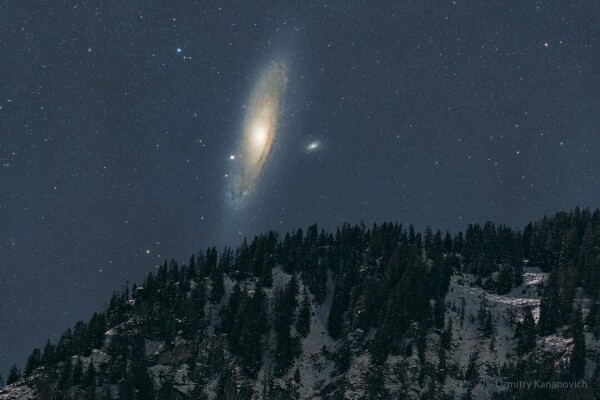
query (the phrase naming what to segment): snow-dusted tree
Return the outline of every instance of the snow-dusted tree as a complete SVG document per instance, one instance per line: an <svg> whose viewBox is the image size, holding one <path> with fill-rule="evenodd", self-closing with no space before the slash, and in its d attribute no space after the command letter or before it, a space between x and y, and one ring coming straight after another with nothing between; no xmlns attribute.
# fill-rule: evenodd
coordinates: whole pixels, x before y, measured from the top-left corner
<svg viewBox="0 0 600 400"><path fill-rule="evenodd" d="M7 377L6 384L9 385L13 383L18 381L21 377L21 372L16 365L13 364L10 369Z"/></svg>
<svg viewBox="0 0 600 400"><path fill-rule="evenodd" d="M573 348L571 355L570 364L571 374L573 379L580 379L583 377L585 369L585 364L586 350L583 326L582 315L580 307L577 307L573 315L572 322Z"/></svg>

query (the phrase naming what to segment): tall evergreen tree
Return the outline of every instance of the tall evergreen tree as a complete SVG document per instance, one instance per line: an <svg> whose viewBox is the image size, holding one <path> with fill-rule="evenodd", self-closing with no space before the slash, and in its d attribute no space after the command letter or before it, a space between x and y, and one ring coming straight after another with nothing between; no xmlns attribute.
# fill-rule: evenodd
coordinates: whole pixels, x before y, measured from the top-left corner
<svg viewBox="0 0 600 400"><path fill-rule="evenodd" d="M91 358L88 366L82 378L82 387L87 388L95 388L96 386L96 370L93 361L92 362Z"/></svg>
<svg viewBox="0 0 600 400"><path fill-rule="evenodd" d="M466 371L465 372L465 380L469 381L474 387L475 383L479 378L479 371L477 366L477 362L479 358L479 353L475 350L470 356Z"/></svg>
<svg viewBox="0 0 600 400"><path fill-rule="evenodd" d="M73 370L71 361L72 360L68 359L63 362L61 370L59 375L58 386L58 390L66 390L71 385L72 379L72 370Z"/></svg>
<svg viewBox="0 0 600 400"><path fill-rule="evenodd" d="M541 334L548 334L553 332L561 323L561 317L559 314L560 310L558 294L559 290L558 272L554 270L549 276L549 277L544 288L543 296L540 303L540 310L539 329Z"/></svg>
<svg viewBox="0 0 600 400"><path fill-rule="evenodd" d="M187 280L191 280L196 279L197 274L195 256L193 253L190 258L187 270Z"/></svg>
<svg viewBox="0 0 600 400"><path fill-rule="evenodd" d="M83 363L81 358L77 356L77 360L73 369L73 373L72 380L73 384L77 385L81 383L81 380L83 376Z"/></svg>
<svg viewBox="0 0 600 400"><path fill-rule="evenodd" d="M513 270L511 266L506 264L500 267L497 279L497 294L503 295L507 293L512 289L514 276Z"/></svg>
<svg viewBox="0 0 600 400"><path fill-rule="evenodd" d="M43 351L41 359L41 364L45 365L49 365L55 362L56 360L56 351L55 346L49 341L51 340L47 340L46 344Z"/></svg>
<svg viewBox="0 0 600 400"><path fill-rule="evenodd" d="M441 347L445 349L446 350L450 349L452 342L452 336L453 322L451 318L449 318L448 321L446 328L444 330L441 335Z"/></svg>
<svg viewBox="0 0 600 400"><path fill-rule="evenodd" d="M303 337L305 337L310 333L311 317L311 307L309 295L305 291L304 295L304 299L302 303L298 317L296 329L298 333Z"/></svg>
<svg viewBox="0 0 600 400"><path fill-rule="evenodd" d="M211 277L212 283L212 289L210 295L210 300L215 304L220 302L225 292L224 283L224 274L219 271L215 271Z"/></svg>
<svg viewBox="0 0 600 400"><path fill-rule="evenodd" d="M573 314L572 323L573 349L571 354L570 365L571 375L573 379L580 379L584 376L585 368L586 348L582 317L581 308L578 306Z"/></svg>
<svg viewBox="0 0 600 400"><path fill-rule="evenodd" d="M36 347L28 358L24 371L24 377L27 377L31 375L34 370L40 366L41 362L41 354L40 349L37 348Z"/></svg>
<svg viewBox="0 0 600 400"><path fill-rule="evenodd" d="M517 353L521 355L529 352L535 347L536 343L536 326L531 309L532 308L527 307L524 311L523 322L518 322L516 327L515 334L515 338L517 339L516 350L517 348Z"/></svg>
<svg viewBox="0 0 600 400"><path fill-rule="evenodd" d="M21 372L17 367L17 366L13 364L10 369L7 377L6 384L9 385L18 381L21 377Z"/></svg>

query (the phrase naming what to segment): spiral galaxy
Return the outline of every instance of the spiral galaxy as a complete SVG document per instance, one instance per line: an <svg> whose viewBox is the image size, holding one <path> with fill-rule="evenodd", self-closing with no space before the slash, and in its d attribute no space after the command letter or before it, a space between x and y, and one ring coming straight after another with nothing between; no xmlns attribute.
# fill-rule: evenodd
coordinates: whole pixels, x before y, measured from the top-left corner
<svg viewBox="0 0 600 400"><path fill-rule="evenodd" d="M244 120L242 135L239 151L240 156L237 170L233 177L232 187L230 193L230 199L234 207L240 207L246 198L255 190L262 172L273 149L273 144L276 137L279 115L282 101L287 82L287 67L282 61L271 63L267 69L262 73L252 92Z"/></svg>

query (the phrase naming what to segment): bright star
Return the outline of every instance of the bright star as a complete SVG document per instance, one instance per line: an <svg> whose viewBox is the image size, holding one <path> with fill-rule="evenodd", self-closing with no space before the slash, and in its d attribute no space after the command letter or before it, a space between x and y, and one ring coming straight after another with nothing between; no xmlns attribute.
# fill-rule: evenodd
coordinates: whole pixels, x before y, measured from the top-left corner
<svg viewBox="0 0 600 400"><path fill-rule="evenodd" d="M316 150L319 146L319 142L317 141L311 143L307 146L307 150L310 151Z"/></svg>
<svg viewBox="0 0 600 400"><path fill-rule="evenodd" d="M178 48L176 49L177 53L181 53L182 52L182 48Z"/></svg>

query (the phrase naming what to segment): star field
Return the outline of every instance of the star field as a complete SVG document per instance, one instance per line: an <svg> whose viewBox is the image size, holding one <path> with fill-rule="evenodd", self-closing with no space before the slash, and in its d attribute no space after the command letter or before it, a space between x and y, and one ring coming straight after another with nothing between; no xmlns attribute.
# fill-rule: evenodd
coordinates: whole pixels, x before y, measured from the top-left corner
<svg viewBox="0 0 600 400"><path fill-rule="evenodd" d="M474 3L461 1L349 2L318 2L70 1L40 4L17 2L0 6L0 263L0 374L14 362L22 365L28 352L102 306L112 291L129 282L138 281L166 258L184 260L201 248L235 243L240 237L269 229L289 230L314 223L334 227L343 222L395 221L458 231L471 222L493 221L518 227L545 214L576 207L597 207L600 196L600 72L600 3L590 0L551 3L515 1ZM233 215L225 208L225 193L249 95L261 67L276 58L285 58L290 68L278 139L256 193L243 212Z"/></svg>

